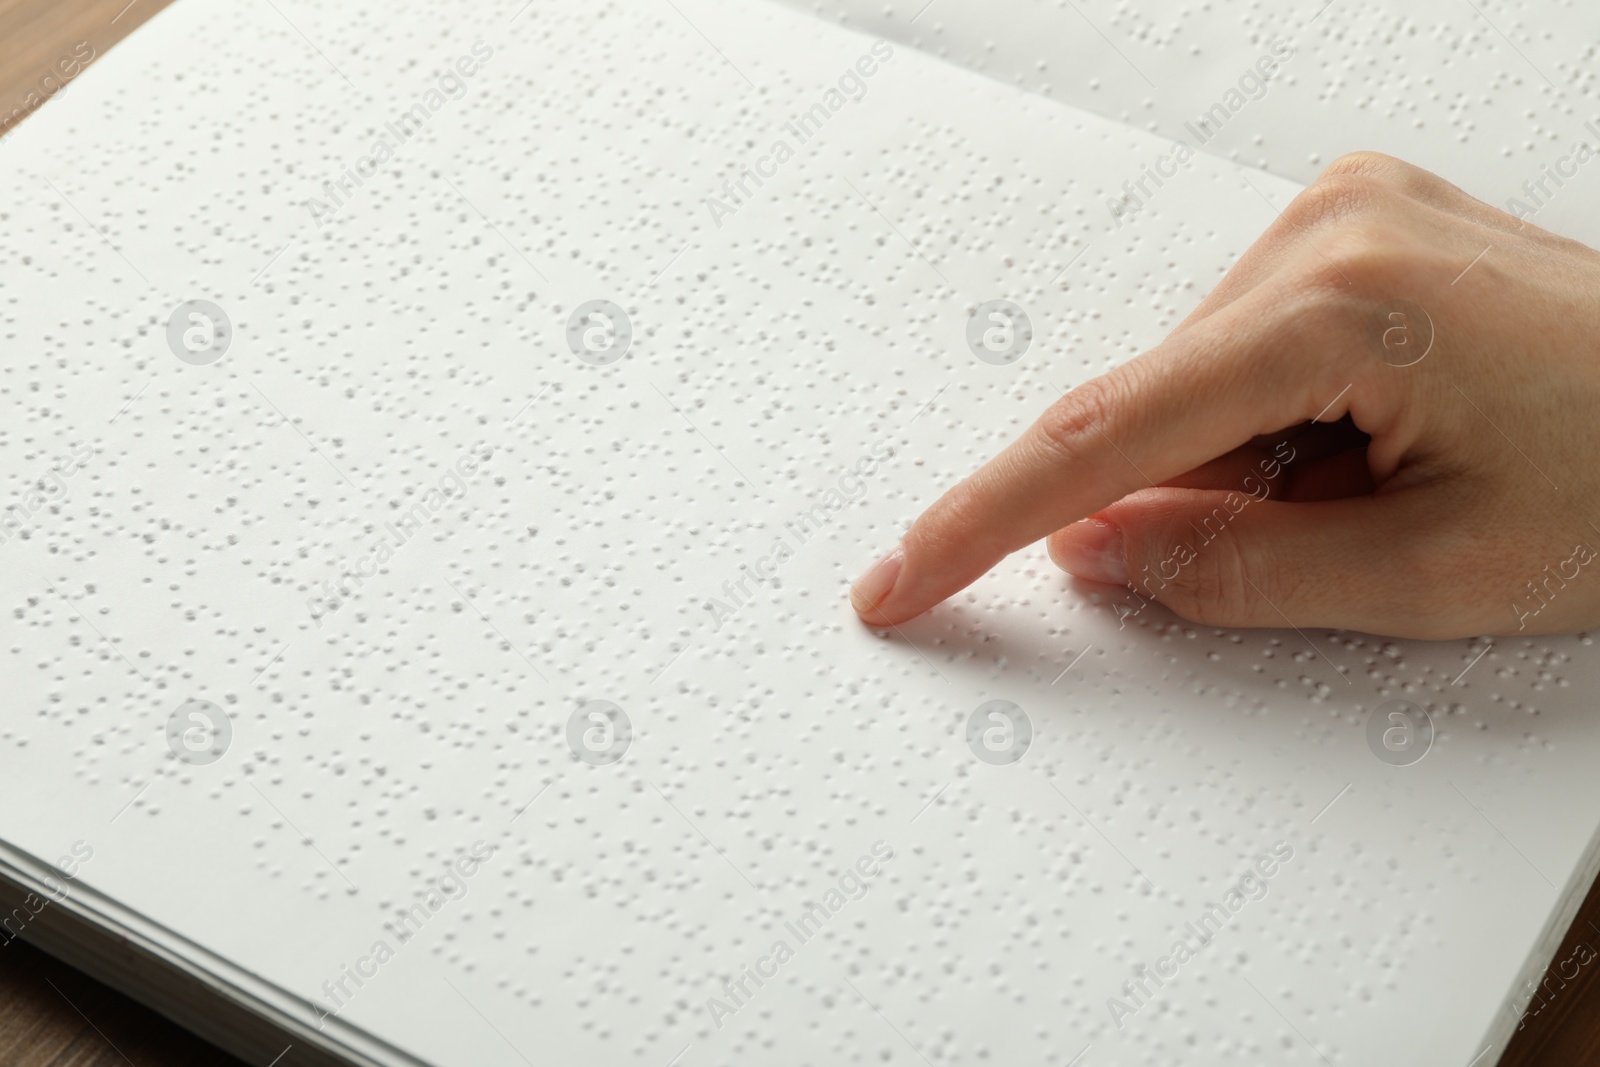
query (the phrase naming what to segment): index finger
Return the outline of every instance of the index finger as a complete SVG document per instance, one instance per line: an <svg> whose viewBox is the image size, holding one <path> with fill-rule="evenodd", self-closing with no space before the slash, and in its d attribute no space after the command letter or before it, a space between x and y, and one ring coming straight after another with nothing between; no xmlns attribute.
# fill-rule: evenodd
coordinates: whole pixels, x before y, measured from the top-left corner
<svg viewBox="0 0 1600 1067"><path fill-rule="evenodd" d="M976 580L1009 554L1136 491L1171 479L1267 432L1317 416L1329 404L1332 359L1308 360L1305 354L1328 351L1333 333L1322 305L1269 284L1124 365L1068 392L1006 449L945 494L917 519L899 545L852 585L852 604L866 623L895 625L918 615Z"/></svg>

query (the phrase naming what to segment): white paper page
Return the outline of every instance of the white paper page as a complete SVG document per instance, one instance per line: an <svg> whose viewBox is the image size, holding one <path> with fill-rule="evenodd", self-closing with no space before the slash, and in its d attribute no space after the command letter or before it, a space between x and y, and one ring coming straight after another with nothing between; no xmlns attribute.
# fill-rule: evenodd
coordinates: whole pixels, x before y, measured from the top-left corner
<svg viewBox="0 0 1600 1067"><path fill-rule="evenodd" d="M915 1063L1468 1063L1479 1051L1584 865L1595 825L1548 812L1597 810L1589 637L1426 644L1323 631L1231 632L1188 626L1155 607L1119 621L1117 596L1064 579L1037 548L1011 558L967 592L888 637L861 629L845 601L846 583L943 489L996 451L1056 395L1160 340L1273 218L1297 185L1203 155L1129 226L1108 234L1101 199L1165 141L896 45L835 113L827 102L874 40L777 5L400 4L383 12L184 0L151 21L0 147L14 196L3 230L4 491L27 512L0 569L8 629L0 838L45 861L86 843L79 888L150 923L165 943L382 1062ZM1293 851L1251 901L1130 1016L1109 1004L1274 847ZM1420 763L1391 767L1367 747L1368 714L1400 697L1427 707L1437 735ZM1026 308L1033 342L1016 363L980 362L965 342L972 311L997 298ZM968 717L994 699L1024 708L1033 736L1017 763L993 766L967 745ZM619 304L632 325L625 356L600 366L570 350L568 318L591 299ZM593 700L624 709L632 741L618 763L580 761L568 725ZM205 366L178 359L167 323L195 299L224 310L226 353ZM860 862L876 873L804 941L788 929ZM782 939L793 952L762 987L725 990ZM230 739L183 733L194 700L223 709ZM745 165L769 174L726 213L707 205ZM35 509L28 492L54 465L72 469ZM828 113L804 139L785 125L820 104ZM393 927L418 902L417 932Z"/></svg>
<svg viewBox="0 0 1600 1067"><path fill-rule="evenodd" d="M1156 133L1163 139L1306 183L1340 153L1363 150L1383 151L1439 173L1471 194L1556 232L1600 246L1600 163L1575 147L1582 142L1600 153L1600 7L1575 0L1423 0L1398 6L1374 0L1309 0L1291 5L1195 4L1163 0L1130 5L1102 0L1017 0L1000 5L921 0L888 4L869 0L790 0L795 6L868 33L908 44L999 80ZM1099 191L1109 198L1127 198L1120 181L1141 176L1138 170Z"/></svg>

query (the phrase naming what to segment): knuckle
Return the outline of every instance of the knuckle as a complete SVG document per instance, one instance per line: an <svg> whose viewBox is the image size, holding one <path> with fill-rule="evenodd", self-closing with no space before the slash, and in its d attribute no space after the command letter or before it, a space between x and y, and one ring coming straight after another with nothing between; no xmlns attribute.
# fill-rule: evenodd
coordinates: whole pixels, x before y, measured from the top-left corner
<svg viewBox="0 0 1600 1067"><path fill-rule="evenodd" d="M1081 458L1104 434L1117 407L1117 398L1125 392L1118 372L1112 372L1078 386L1048 408L1035 424L1039 437L1062 458L1069 460Z"/></svg>
<svg viewBox="0 0 1600 1067"><path fill-rule="evenodd" d="M1382 182L1368 175L1355 173L1338 173L1322 176L1296 196L1283 213L1285 222L1299 231L1320 230L1349 219L1372 216L1383 200L1392 195Z"/></svg>
<svg viewBox="0 0 1600 1067"><path fill-rule="evenodd" d="M1417 197L1427 197L1453 187L1431 172L1400 159L1380 152L1363 150L1343 154L1327 166L1319 176L1318 181L1342 176L1361 178L1384 184Z"/></svg>
<svg viewBox="0 0 1600 1067"><path fill-rule="evenodd" d="M1413 169L1403 161L1384 153L1370 150L1357 150L1339 155L1321 173L1318 180L1337 175L1356 175L1380 178L1389 177Z"/></svg>

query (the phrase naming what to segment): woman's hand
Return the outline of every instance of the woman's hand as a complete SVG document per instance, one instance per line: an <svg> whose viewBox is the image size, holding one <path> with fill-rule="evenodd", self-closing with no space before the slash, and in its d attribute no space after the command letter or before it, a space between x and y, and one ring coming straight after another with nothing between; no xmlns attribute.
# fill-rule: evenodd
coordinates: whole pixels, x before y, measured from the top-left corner
<svg viewBox="0 0 1600 1067"><path fill-rule="evenodd" d="M1358 154L1339 159L1297 198L1183 323L1158 347L1064 395L1012 444L923 513L897 547L852 586L852 602L869 625L909 620L983 576L1002 557L1048 535L1052 559L1080 578L1123 585L1191 620L1217 626L1324 626L1419 638L1571 631L1600 624L1600 254L1481 203L1436 176L1384 155Z"/></svg>

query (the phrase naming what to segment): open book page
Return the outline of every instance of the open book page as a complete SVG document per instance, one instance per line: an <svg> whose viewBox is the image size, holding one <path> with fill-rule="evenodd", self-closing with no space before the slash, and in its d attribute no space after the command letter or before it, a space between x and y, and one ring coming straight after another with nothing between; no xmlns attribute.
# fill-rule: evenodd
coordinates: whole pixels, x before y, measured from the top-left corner
<svg viewBox="0 0 1600 1067"><path fill-rule="evenodd" d="M1083 0L1062 4L1026 0L1002 6L918 0L906 6L855 0L794 1L797 6L867 33L907 44L1010 84L1158 134L1174 148L1180 144L1308 184L1338 154L1363 150L1386 152L1436 172L1490 204L1592 245L1600 243L1600 165L1600 86L1593 74L1600 41L1600 8L1525 0L1490 3L1426 0L1399 8L1373 0L1316 0L1266 9L1240 4L1194 5L1165 0L1131 6ZM1107 188L1106 197L1137 209L1155 187L1147 181L1144 189Z"/></svg>
<svg viewBox="0 0 1600 1067"><path fill-rule="evenodd" d="M1299 190L1295 182L1200 151L1119 230L1103 201L1173 143L1110 115L1006 85L915 48L773 4L397 4L384 11L185 0L153 19L0 146L10 188L0 280L11 367L2 389L7 708L0 720L0 832L17 864L79 855L62 891L256 1003L300 1040L379 1064L963 1062L1130 1064L1466 1063L1511 1030L1506 1002L1585 877L1594 823L1542 813L1600 810L1588 693L1596 681L1589 637L1424 644L1327 631L1230 632L1186 625L1152 603L1067 581L1036 547L897 633L863 630L845 602L846 581L947 485L986 460L1057 395L1158 342ZM1403 766L1370 732L1398 699L1427 710L1425 755Z"/></svg>

